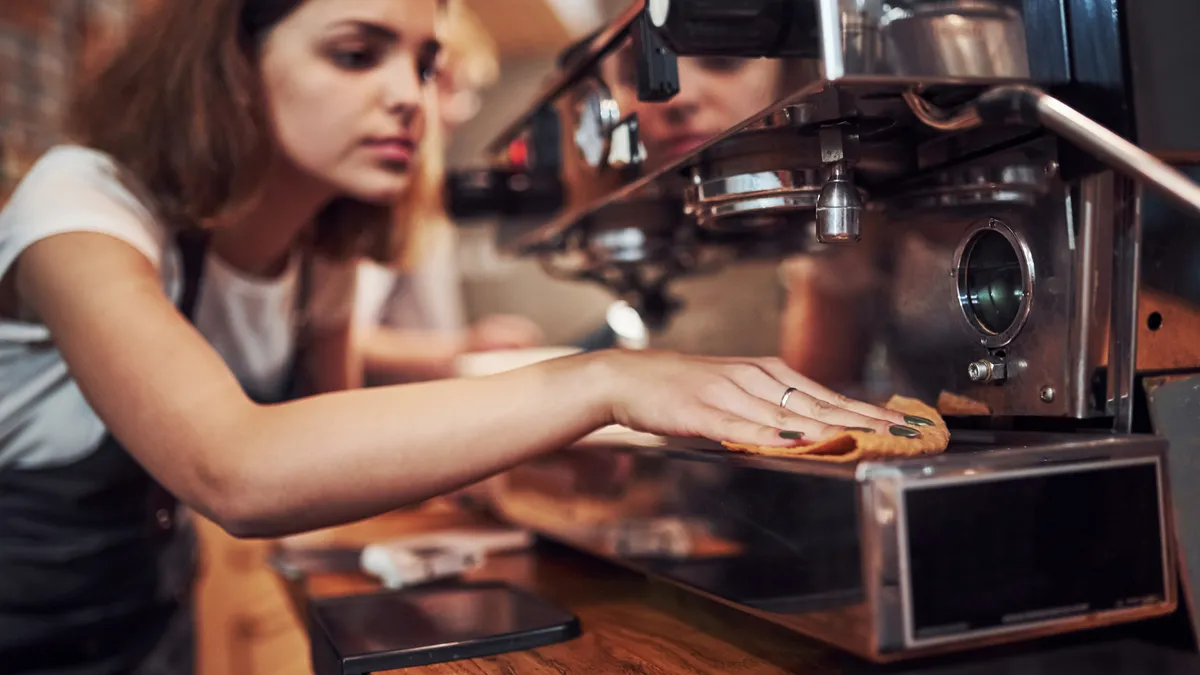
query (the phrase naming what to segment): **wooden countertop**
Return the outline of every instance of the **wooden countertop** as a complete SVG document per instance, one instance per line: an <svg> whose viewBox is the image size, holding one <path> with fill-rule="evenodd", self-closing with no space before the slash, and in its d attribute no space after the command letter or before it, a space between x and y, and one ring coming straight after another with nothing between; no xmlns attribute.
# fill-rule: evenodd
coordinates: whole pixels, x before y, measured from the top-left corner
<svg viewBox="0 0 1200 675"><path fill-rule="evenodd" d="M864 675L881 673L913 675L1009 675L1034 672L1061 675L1177 675L1200 672L1200 656L1151 644L1126 632L1093 633L1067 637L1037 645L1023 645L926 661L882 667L868 664L765 621L557 545L543 544L527 552L490 557L484 568L468 576L468 581L502 581L531 590L578 615L583 635L567 642L524 651L404 670L408 675L480 674L563 675L605 673L675 675L746 673L809 675ZM476 516L435 504L418 511L397 513L351 525L292 538L277 545L294 547L355 546L396 536L491 523ZM309 599L372 591L378 587L367 577L355 572L313 574L285 579L293 610L300 614ZM294 615L290 621L298 632L301 622Z"/></svg>
<svg viewBox="0 0 1200 675"><path fill-rule="evenodd" d="M808 675L840 672L825 649L789 631L620 568L549 543L527 552L490 557L484 568L466 578L473 581L503 581L532 591L577 614L584 632L580 637L560 644L496 656L409 669L404 673L521 673L562 675L605 672L683 674L760 673L797 673ZM410 513L399 513L287 540L286 546L354 546L395 536L479 523L479 518L445 509ZM378 587L367 577L356 573L309 574L289 581L293 603L300 610L307 599L370 591Z"/></svg>

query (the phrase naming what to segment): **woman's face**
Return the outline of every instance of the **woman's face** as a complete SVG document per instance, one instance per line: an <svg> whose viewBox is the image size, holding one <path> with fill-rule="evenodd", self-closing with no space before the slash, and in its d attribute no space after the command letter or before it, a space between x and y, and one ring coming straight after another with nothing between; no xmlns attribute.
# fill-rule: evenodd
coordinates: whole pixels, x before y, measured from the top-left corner
<svg viewBox="0 0 1200 675"><path fill-rule="evenodd" d="M659 165L672 160L694 149L708 139L767 107L779 94L781 67L779 60L714 57L687 57L678 59L680 92L666 103L646 103L637 101L633 50L626 48L604 63L602 74L611 87L622 114L638 113L640 139L646 147L648 164Z"/></svg>
<svg viewBox="0 0 1200 675"><path fill-rule="evenodd" d="M426 113L434 88L429 84L438 69L440 46L434 34L440 13L440 0L307 0L271 30L262 47L260 65L272 125L281 154L304 173L328 184L334 191L375 204L395 202L410 188L416 174L417 150L425 133Z"/></svg>

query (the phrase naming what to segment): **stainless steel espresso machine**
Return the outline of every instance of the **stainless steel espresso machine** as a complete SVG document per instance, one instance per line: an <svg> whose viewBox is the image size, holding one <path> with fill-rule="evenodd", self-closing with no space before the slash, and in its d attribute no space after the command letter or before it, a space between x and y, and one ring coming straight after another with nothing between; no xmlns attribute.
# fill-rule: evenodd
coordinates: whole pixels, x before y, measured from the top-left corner
<svg viewBox="0 0 1200 675"><path fill-rule="evenodd" d="M491 482L490 503L503 517L567 544L627 565L871 660L890 661L1115 625L1168 620L1190 628L1200 570L1200 334L1200 188L1184 174L1200 157L1200 43L1187 27L1200 25L1200 3L1141 0L641 0L566 56L538 100L495 143L496 170L519 184L560 185L551 219L505 242L517 254L538 257L551 274L601 283L627 300L654 327L689 309L670 297L672 280L715 270L731 259L817 257L860 261L830 283L869 273L872 392L916 395L931 403L945 392L971 402L951 416L952 443L945 455L847 465L733 455L708 442L605 430L556 455L517 468ZM704 64L774 63L778 90L753 112L672 156L651 136L651 117L688 96L688 69ZM725 104L754 96L736 88L750 76L730 78Z"/></svg>

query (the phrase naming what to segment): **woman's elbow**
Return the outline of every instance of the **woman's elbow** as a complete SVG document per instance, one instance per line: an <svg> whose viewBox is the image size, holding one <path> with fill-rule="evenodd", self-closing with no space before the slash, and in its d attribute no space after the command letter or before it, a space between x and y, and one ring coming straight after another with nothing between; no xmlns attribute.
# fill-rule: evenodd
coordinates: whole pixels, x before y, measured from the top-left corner
<svg viewBox="0 0 1200 675"><path fill-rule="evenodd" d="M280 536L287 533L279 531L279 528L268 519L259 514L251 512L240 512L236 510L231 510L218 516L214 522L229 535L238 539L262 539Z"/></svg>
<svg viewBox="0 0 1200 675"><path fill-rule="evenodd" d="M287 528L281 526L279 514L265 505L262 501L247 497L223 496L214 500L205 507L205 515L229 535L238 539L261 539L281 536L293 533Z"/></svg>
<svg viewBox="0 0 1200 675"><path fill-rule="evenodd" d="M241 539L263 538L277 534L277 520L272 505L273 501L264 486L267 482L263 476L257 476L252 462L245 460L254 454L249 451L242 453L216 453L223 459L201 463L196 469L191 486L184 501L194 510L234 537Z"/></svg>

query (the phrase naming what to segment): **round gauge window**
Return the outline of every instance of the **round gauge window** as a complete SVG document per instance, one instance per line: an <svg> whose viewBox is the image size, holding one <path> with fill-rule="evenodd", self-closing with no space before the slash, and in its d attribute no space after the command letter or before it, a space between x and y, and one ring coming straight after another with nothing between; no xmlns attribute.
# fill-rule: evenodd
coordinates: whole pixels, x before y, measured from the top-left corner
<svg viewBox="0 0 1200 675"><path fill-rule="evenodd" d="M967 320L985 339L989 346L1002 346L1010 341L1022 327L1029 313L1034 281L1032 257L1024 243L1014 232L994 218L970 234L960 248L957 258L957 272L959 303Z"/></svg>

